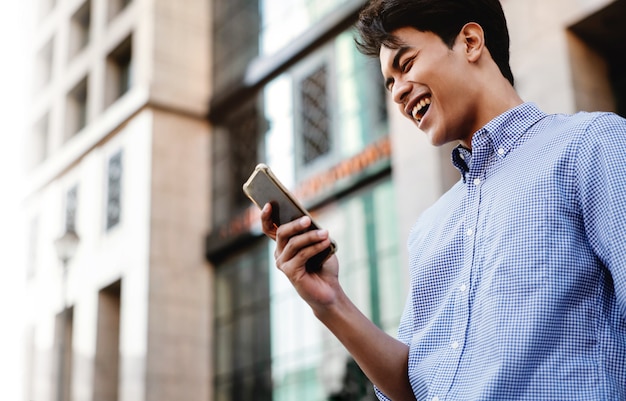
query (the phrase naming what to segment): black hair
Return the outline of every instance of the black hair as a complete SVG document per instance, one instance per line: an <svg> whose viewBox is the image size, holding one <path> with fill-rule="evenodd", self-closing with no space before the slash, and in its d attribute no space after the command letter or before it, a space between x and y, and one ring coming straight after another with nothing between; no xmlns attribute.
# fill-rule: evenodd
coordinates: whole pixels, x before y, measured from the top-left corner
<svg viewBox="0 0 626 401"><path fill-rule="evenodd" d="M372 0L366 4L360 13L356 26L360 38L355 39L358 50L365 55L378 57L382 46L396 49L400 44L392 32L402 27L412 27L423 32L431 32L439 36L448 47L452 47L457 36L465 24L472 22L479 24L483 29L485 37L485 44L504 77L513 85L514 79L509 63L509 46L510 42L506 20L499 0Z"/></svg>

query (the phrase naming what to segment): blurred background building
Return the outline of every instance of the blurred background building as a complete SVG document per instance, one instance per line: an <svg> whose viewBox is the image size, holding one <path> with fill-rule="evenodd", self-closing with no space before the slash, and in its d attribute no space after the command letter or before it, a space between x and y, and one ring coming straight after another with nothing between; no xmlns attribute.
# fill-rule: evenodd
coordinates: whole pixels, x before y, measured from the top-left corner
<svg viewBox="0 0 626 401"><path fill-rule="evenodd" d="M265 162L303 201L338 243L342 282L351 298L375 323L393 335L403 308L407 282L405 239L416 217L459 178L449 161L450 147L435 148L397 112L384 91L377 61L363 57L355 49L351 27L364 0L37 0L33 48L34 92L29 109L24 211L27 236L24 400L164 401L249 400L304 401L373 399L371 388L343 349L320 324L273 265L273 244L260 235L256 212L240 189L257 162ZM520 96L549 112L608 109L626 115L626 0L502 0L512 37L512 66Z"/></svg>

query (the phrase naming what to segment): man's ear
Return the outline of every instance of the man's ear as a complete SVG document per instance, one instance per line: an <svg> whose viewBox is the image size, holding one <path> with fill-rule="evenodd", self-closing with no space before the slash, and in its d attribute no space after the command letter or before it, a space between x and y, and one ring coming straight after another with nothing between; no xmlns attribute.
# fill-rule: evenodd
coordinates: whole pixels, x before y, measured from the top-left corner
<svg viewBox="0 0 626 401"><path fill-rule="evenodd" d="M479 60L486 48L485 43L484 32L482 28L478 23L471 22L464 25L460 32L460 37L463 41L465 52L469 62L475 62Z"/></svg>

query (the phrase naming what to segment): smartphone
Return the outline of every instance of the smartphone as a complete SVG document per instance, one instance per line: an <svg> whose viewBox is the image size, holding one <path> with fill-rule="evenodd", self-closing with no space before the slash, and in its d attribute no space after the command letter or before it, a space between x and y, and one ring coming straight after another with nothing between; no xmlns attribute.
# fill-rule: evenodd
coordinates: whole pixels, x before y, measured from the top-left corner
<svg viewBox="0 0 626 401"><path fill-rule="evenodd" d="M320 228L308 212L295 197L277 178L271 170L266 164L261 163L257 165L249 178L243 185L243 191L257 207L262 208L266 203L270 203L272 207L272 219L276 227L304 216L309 216L311 219L311 224L308 230L316 230ZM332 254L336 252L336 244L331 238L331 245L326 249L310 258L306 263L305 266L307 272L317 272L321 269L322 265Z"/></svg>

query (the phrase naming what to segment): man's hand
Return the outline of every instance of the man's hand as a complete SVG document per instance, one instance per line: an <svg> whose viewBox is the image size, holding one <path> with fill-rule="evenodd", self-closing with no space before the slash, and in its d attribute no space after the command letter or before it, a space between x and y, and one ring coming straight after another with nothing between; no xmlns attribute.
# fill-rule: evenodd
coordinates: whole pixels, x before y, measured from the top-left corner
<svg viewBox="0 0 626 401"><path fill-rule="evenodd" d="M277 267L285 274L302 298L313 308L316 313L331 305L336 299L338 294L341 290L338 281L338 262L336 256L332 255L324 264L321 270L315 273L308 273L305 269L305 264L307 260L330 246L328 230L313 230L307 231L311 223L311 219L306 216L277 227L271 219L271 205L267 204L262 209L261 216L263 232L269 237L276 241L276 249L274 255Z"/></svg>

